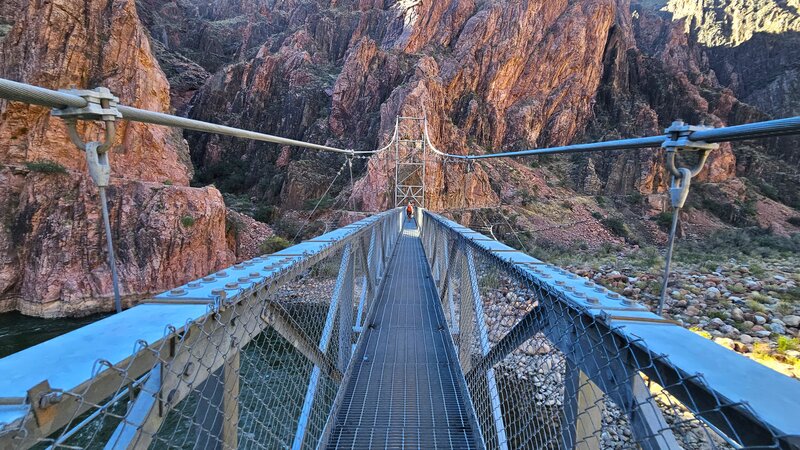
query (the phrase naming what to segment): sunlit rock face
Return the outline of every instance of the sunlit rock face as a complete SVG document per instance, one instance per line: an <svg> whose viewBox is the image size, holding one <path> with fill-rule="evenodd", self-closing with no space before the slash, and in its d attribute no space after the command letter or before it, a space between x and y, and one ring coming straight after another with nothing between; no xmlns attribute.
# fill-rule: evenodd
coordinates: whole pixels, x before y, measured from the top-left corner
<svg viewBox="0 0 800 450"><path fill-rule="evenodd" d="M47 317L85 314L112 309L110 277L101 220L97 190L88 177L84 155L69 141L63 122L51 116L47 108L0 101L0 177L2 184L0 211L4 226L0 230L0 309ZM112 179L109 194L111 220L117 252L122 291L127 304L156 291L167 289L235 262L242 249L228 245L226 237L226 209L219 191L212 187L198 189L187 187L192 174L187 143L176 129L120 121L111 154ZM156 111L169 111L170 87L151 51L150 43L132 0L97 0L82 2L58 1L4 2L0 10L0 73L2 77L50 88L107 86L126 104ZM88 139L102 139L101 126L81 123L78 130ZM266 225L252 226L254 232L264 234Z"/></svg>
<svg viewBox="0 0 800 450"><path fill-rule="evenodd" d="M693 124L727 125L798 113L797 3L628 0L476 1L473 0L417 1L386 0L246 1L184 0L7 1L0 5L0 76L49 87L106 85L126 104L313 142L365 151L385 145L393 135L396 116L426 116L433 144L441 151L465 155L661 133L676 118ZM112 219L120 225L117 238L125 293L135 297L198 276L252 252L256 243L270 232L266 225L248 222L240 236L225 234L225 222L249 219L227 212L216 187L187 187L192 178L201 186L213 184L220 189L283 210L302 210L310 200L321 199L330 185L334 207L373 212L393 205L394 148L366 159L355 159L351 178L344 156L200 133L185 133L155 126L122 123L113 149ZM0 291L8 308L18 307L39 314L80 311L79 301L109 295L94 188L85 177L84 157L67 140L62 121L51 118L47 109L0 102L0 161L4 178L2 214L8 226L0 231ZM512 204L515 207L576 196L644 195L639 218L663 210L667 179L659 150L564 157L545 164L540 159L484 161L468 167L427 153L425 206L437 211ZM733 203L762 199L768 187L785 204L800 205L796 186L800 154L795 139L720 146L696 181L719 187L712 197ZM599 221L588 213L599 204L570 209L587 233L604 237ZM30 170L26 163L46 159L62 165L66 173L45 174ZM770 217L786 232L794 231L785 208ZM523 209L529 223L551 229L531 208ZM85 199L85 212L74 213L65 198ZM57 248L66 253L87 252L86 257L53 260ZM99 138L100 127L83 124L81 133ZM160 231L146 239L137 237L146 226ZM189 229L180 219L204 217ZM409 138L420 139L420 130L402 130ZM55 189L64 196L45 195L44 190ZM59 222L45 219L44 210Z"/></svg>

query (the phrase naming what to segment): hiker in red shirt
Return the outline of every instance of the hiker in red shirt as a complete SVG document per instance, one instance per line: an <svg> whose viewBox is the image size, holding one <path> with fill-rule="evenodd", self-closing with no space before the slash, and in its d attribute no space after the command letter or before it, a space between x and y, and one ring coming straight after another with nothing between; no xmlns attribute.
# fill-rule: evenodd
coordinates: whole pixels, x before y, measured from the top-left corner
<svg viewBox="0 0 800 450"><path fill-rule="evenodd" d="M406 212L408 220L411 220L414 209L412 205L412 202L409 202L406 208Z"/></svg>

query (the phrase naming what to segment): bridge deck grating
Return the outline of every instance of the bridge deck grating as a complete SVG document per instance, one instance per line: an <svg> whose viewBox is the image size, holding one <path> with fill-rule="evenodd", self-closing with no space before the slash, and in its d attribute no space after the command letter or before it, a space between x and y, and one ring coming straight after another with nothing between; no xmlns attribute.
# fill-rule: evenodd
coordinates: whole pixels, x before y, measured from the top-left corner
<svg viewBox="0 0 800 450"><path fill-rule="evenodd" d="M366 341L354 358L352 374L346 384L341 406L337 412L329 442L329 448L355 449L368 448L419 448L426 449L449 448L477 448L472 413L463 393L459 363L447 333L447 327L417 230L413 222L407 222L377 301L374 319L367 329Z"/></svg>

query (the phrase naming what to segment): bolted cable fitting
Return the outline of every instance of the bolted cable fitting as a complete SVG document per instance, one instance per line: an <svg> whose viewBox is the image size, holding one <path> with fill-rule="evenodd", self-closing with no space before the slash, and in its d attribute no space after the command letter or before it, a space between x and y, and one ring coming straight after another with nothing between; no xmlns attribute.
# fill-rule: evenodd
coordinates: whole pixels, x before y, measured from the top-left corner
<svg viewBox="0 0 800 450"><path fill-rule="evenodd" d="M118 97L114 96L109 89L103 87L99 87L94 90L78 90L74 89L58 90L60 92L81 97L87 101L87 105L81 108L75 107L68 107L61 109L52 109L52 115L66 119L90 120L95 121L113 121L123 117L116 107L119 101Z"/></svg>
<svg viewBox="0 0 800 450"><path fill-rule="evenodd" d="M694 141L689 138L693 132L710 129L710 127L688 125L679 120L674 122L665 131L668 137L661 146L667 151L666 158L667 168L672 176L670 191L670 198L673 208L682 208L688 195L691 179L701 171L711 150L717 149L719 144L702 141ZM676 163L676 154L680 151L699 151L699 159L691 168L685 167L678 167Z"/></svg>

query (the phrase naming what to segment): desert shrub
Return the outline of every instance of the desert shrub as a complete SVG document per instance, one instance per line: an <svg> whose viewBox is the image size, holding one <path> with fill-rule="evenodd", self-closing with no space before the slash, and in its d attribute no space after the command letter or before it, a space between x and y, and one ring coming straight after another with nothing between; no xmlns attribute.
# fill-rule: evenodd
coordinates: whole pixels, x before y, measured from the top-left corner
<svg viewBox="0 0 800 450"><path fill-rule="evenodd" d="M25 164L29 171L44 173L53 174L63 174L67 172L64 166L56 162L49 160L38 160L36 161L28 162Z"/></svg>
<svg viewBox="0 0 800 450"><path fill-rule="evenodd" d="M627 226L621 219L613 217L608 217L600 222L613 233L620 237L626 238L630 237L630 230Z"/></svg>
<svg viewBox="0 0 800 450"><path fill-rule="evenodd" d="M291 242L281 236L273 235L265 240L260 244L259 249L263 254L270 254L282 250L291 246Z"/></svg>
<svg viewBox="0 0 800 450"><path fill-rule="evenodd" d="M785 336L779 336L777 342L777 350L782 353L791 350L796 350L800 349L800 341L796 338L789 338Z"/></svg>
<svg viewBox="0 0 800 450"><path fill-rule="evenodd" d="M652 218L660 228L667 230L671 227L672 222L673 218L673 211L665 211L656 215Z"/></svg>
<svg viewBox="0 0 800 450"><path fill-rule="evenodd" d="M190 215L185 215L181 217L181 223L183 227L188 227L186 228L193 226L195 223L195 219Z"/></svg>
<svg viewBox="0 0 800 450"><path fill-rule="evenodd" d="M267 224L271 223L275 220L277 212L277 207L270 205L264 206L258 206L253 214L253 218L258 221Z"/></svg>

